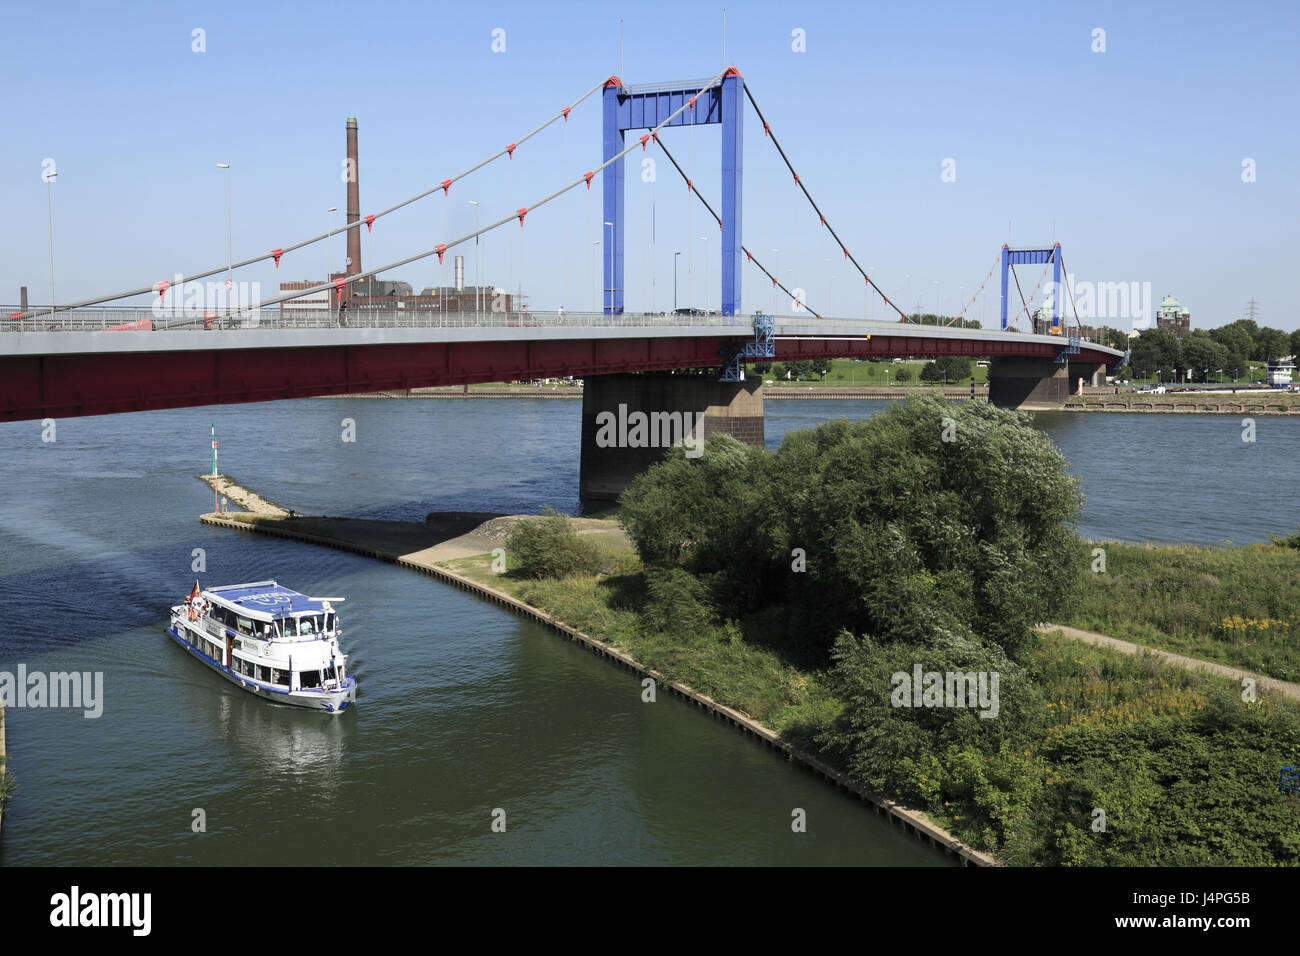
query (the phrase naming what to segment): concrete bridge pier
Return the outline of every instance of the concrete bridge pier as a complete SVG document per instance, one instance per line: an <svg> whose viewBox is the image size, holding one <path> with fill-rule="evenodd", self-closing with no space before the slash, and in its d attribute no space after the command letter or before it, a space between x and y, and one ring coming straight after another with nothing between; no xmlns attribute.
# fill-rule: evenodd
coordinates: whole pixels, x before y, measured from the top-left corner
<svg viewBox="0 0 1300 956"><path fill-rule="evenodd" d="M989 372L989 401L998 406L1031 410L1048 410L1061 408L1068 397L1076 393L1079 378L1083 378L1086 386L1099 387L1105 385L1108 366L1104 363L1079 363L1057 364L1053 359L1021 358L1002 358L992 360Z"/></svg>
<svg viewBox="0 0 1300 956"><path fill-rule="evenodd" d="M1068 367L1049 358L996 358L991 361L989 371L989 401L996 406L1031 410L1060 409L1071 392Z"/></svg>
<svg viewBox="0 0 1300 956"><path fill-rule="evenodd" d="M715 433L728 433L743 442L760 447L765 443L762 380L756 377L740 383L719 382L713 375L645 373L600 375L584 378L580 475L580 497L588 500L615 500L634 478L659 460L670 446L682 443L692 458L702 452L702 442Z"/></svg>

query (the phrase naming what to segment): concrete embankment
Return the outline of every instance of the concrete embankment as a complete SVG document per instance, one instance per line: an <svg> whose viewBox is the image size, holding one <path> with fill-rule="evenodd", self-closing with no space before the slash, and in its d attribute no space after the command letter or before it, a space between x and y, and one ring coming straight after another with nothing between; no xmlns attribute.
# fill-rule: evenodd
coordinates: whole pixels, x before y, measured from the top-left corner
<svg viewBox="0 0 1300 956"><path fill-rule="evenodd" d="M874 792L811 755L799 751L773 731L741 713L647 667L614 646L593 637L504 592L473 580L437 563L468 555L489 553L502 532L503 515L466 532L461 528L467 519L440 530L430 524L319 517L284 518L206 514L200 520L209 525L265 534L349 551L418 571L494 602L555 631L633 673L654 679L656 684L750 736L851 794L895 823L966 865L984 866L997 865L992 856L968 846L929 819L927 815Z"/></svg>
<svg viewBox="0 0 1300 956"><path fill-rule="evenodd" d="M5 757L7 756L5 726L5 708L0 704L0 778L7 773ZM3 808L0 804L0 833L2 833L3 813Z"/></svg>
<svg viewBox="0 0 1300 956"><path fill-rule="evenodd" d="M1124 394L1087 394L1068 399L1063 406L1066 411L1090 413L1104 412L1141 413L1256 415L1300 415L1300 396L1281 393L1240 392L1235 394L1211 395L1180 394L1160 395L1128 393Z"/></svg>
<svg viewBox="0 0 1300 956"><path fill-rule="evenodd" d="M406 389L348 395L318 396L323 399L362 398L367 399L394 398L459 400L470 399L581 399L584 393L584 388L566 386L544 387L469 387L454 386ZM873 386L776 386L763 388L763 400L898 400L922 392L924 388L893 388ZM969 387L950 387L941 389L944 397L950 400L970 399L971 393ZM975 391L976 398L987 398L987 387L978 386Z"/></svg>

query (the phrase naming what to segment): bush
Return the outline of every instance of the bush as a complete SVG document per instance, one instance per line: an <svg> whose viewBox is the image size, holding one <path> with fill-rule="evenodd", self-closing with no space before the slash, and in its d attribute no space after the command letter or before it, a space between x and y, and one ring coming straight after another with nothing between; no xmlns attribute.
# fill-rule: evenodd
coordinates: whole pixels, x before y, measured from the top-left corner
<svg viewBox="0 0 1300 956"><path fill-rule="evenodd" d="M601 569L602 557L595 545L577 534L569 517L559 513L549 506L542 506L542 518L517 521L506 539L506 550L517 562L517 570L521 576L533 578L563 578L576 575L594 575Z"/></svg>
<svg viewBox="0 0 1300 956"><path fill-rule="evenodd" d="M914 368L908 365L900 365L897 369L894 377L896 382L902 383L912 381L914 374Z"/></svg>

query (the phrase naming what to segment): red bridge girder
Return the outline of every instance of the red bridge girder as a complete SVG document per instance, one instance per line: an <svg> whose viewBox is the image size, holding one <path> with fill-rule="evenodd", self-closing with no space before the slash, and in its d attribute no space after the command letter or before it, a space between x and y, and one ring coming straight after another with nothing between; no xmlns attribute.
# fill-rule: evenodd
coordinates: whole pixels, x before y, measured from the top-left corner
<svg viewBox="0 0 1300 956"><path fill-rule="evenodd" d="M300 398L408 388L527 379L720 366L719 345L735 337L704 336L368 345L0 357L0 422ZM869 339L777 339L777 359L849 357L868 358L951 355L998 357L1053 357L1057 348L1045 343L874 335ZM1088 358L1086 347L1079 361L1114 361L1103 353Z"/></svg>

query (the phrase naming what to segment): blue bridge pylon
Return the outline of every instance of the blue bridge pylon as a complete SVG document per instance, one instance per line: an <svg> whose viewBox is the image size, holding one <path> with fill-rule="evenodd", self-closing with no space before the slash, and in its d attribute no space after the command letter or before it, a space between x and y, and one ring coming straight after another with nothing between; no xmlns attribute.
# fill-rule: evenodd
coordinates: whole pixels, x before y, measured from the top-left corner
<svg viewBox="0 0 1300 956"><path fill-rule="evenodd" d="M729 68L720 83L702 92L687 81L626 88L618 77L611 77L603 90L603 160L608 161L623 150L626 130L653 129L675 111L690 102L690 107L670 121L667 126L721 124L721 166L722 176L721 225L722 279L721 314L734 315L741 311L741 224L743 117L743 78L734 66ZM618 314L624 312L624 216L625 166L620 162L606 167L603 173L604 222L606 239L613 247L604 256L604 314Z"/></svg>

